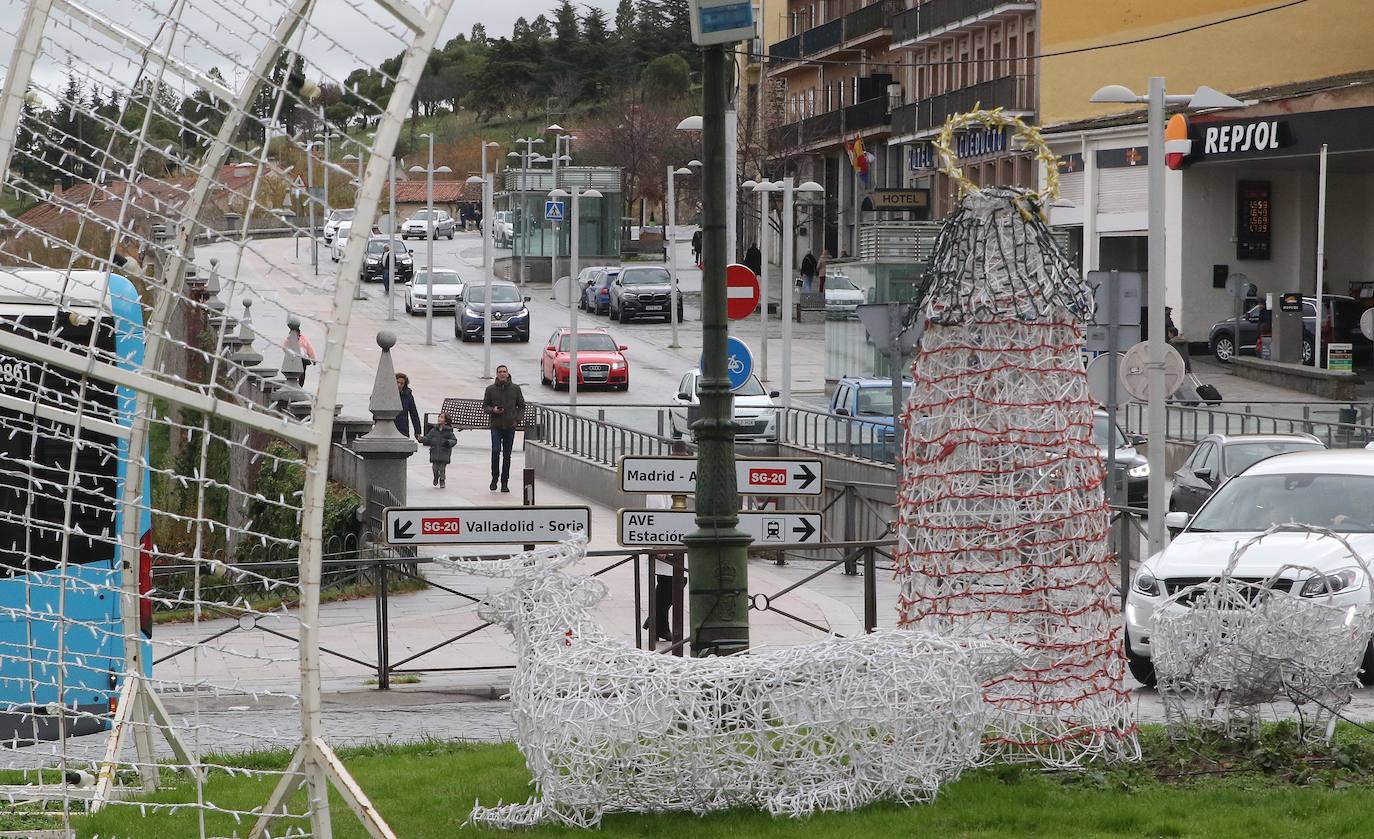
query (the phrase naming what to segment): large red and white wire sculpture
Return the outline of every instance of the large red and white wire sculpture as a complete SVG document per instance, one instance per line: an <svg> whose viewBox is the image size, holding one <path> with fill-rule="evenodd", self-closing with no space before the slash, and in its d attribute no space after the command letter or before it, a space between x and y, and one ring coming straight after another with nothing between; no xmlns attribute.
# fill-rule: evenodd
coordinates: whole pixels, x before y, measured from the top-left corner
<svg viewBox="0 0 1374 839"><path fill-rule="evenodd" d="M952 118L936 142L947 172L960 187L960 202L937 236L916 314L925 324L911 371L915 383L903 420L905 435L899 480L899 625L954 635L984 634L1012 641L1028 651L1020 669L987 682L984 695L994 710L985 753L989 759L1038 762L1051 767L1075 766L1092 759L1137 756L1139 747L1123 681L1122 621L1112 587L1102 463L1094 437L1094 407L1080 354L1084 321L1092 315L1093 292L1052 238L1040 212L1057 190L1055 160L1035 130L997 111L977 111ZM951 136L971 125L1012 130L1045 164L1049 179L1043 191L974 187L951 162Z"/></svg>

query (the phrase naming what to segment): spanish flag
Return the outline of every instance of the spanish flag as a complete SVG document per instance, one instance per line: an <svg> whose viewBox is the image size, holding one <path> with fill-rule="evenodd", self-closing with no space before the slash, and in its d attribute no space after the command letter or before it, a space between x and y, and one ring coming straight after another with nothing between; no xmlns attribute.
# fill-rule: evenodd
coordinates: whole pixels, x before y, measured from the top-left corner
<svg viewBox="0 0 1374 839"><path fill-rule="evenodd" d="M846 144L850 162L854 170L858 172L863 185L867 187L869 176L869 165L872 158L865 150L860 136L856 135L852 143Z"/></svg>

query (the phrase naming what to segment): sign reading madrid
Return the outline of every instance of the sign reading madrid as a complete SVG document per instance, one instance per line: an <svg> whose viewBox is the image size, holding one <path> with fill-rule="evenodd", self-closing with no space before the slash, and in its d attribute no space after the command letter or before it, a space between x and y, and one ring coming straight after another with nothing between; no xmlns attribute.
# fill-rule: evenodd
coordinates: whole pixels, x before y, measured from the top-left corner
<svg viewBox="0 0 1374 839"><path fill-rule="evenodd" d="M735 460L738 491L743 494L758 495L821 495L823 485L823 467L820 459L748 458ZM697 479L697 459L689 457L647 457L625 456L620 461L621 491L644 493L695 494Z"/></svg>
<svg viewBox="0 0 1374 839"><path fill-rule="evenodd" d="M590 535L590 509L585 506L537 506L526 507L387 508L384 512L387 543L393 545L450 544L546 543L560 541L577 535Z"/></svg>
<svg viewBox="0 0 1374 839"><path fill-rule="evenodd" d="M694 511L653 509L621 509L619 513L618 542L625 547L683 546L685 536L697 530ZM817 512L743 511L738 514L739 520L738 529L752 537L755 544L811 544L821 542L822 513Z"/></svg>

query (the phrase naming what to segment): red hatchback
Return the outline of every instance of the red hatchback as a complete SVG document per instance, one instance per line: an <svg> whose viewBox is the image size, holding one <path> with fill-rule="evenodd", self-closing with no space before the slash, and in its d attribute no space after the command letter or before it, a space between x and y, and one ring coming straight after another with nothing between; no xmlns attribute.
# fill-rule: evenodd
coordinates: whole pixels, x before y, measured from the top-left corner
<svg viewBox="0 0 1374 839"><path fill-rule="evenodd" d="M607 386L627 391L629 382L629 364L623 353L629 348L616 343L605 330L579 330L577 334L577 363L579 368L578 387ZM547 341L541 359L541 384L565 389L568 385L573 339L570 328L563 327L556 330Z"/></svg>

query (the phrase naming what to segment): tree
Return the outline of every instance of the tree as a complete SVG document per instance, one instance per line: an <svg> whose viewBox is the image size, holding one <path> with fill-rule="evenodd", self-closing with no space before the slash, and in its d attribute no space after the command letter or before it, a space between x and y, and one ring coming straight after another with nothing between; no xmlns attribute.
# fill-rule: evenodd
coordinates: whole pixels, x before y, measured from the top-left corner
<svg viewBox="0 0 1374 839"><path fill-rule="evenodd" d="M533 36L542 41L549 41L552 37L552 28L548 18L543 14L539 14L530 25L530 30Z"/></svg>
<svg viewBox="0 0 1374 839"><path fill-rule="evenodd" d="M641 201L659 202L666 196L665 171L668 164L679 165L698 155L695 138L689 133L675 130L681 119L690 113L691 108L685 101L670 102L656 101L638 102L627 96L617 101L579 133L583 139L579 146L584 160L590 164L622 167L623 195L627 215L632 215L635 204Z"/></svg>
<svg viewBox="0 0 1374 839"><path fill-rule="evenodd" d="M641 81L646 98L671 100L683 97L689 92L691 82L689 64L680 55L670 54L654 59L645 66L641 76Z"/></svg>
<svg viewBox="0 0 1374 839"><path fill-rule="evenodd" d="M486 31L484 25L480 23L473 23L470 36L470 41L475 44L486 46L488 42Z"/></svg>

